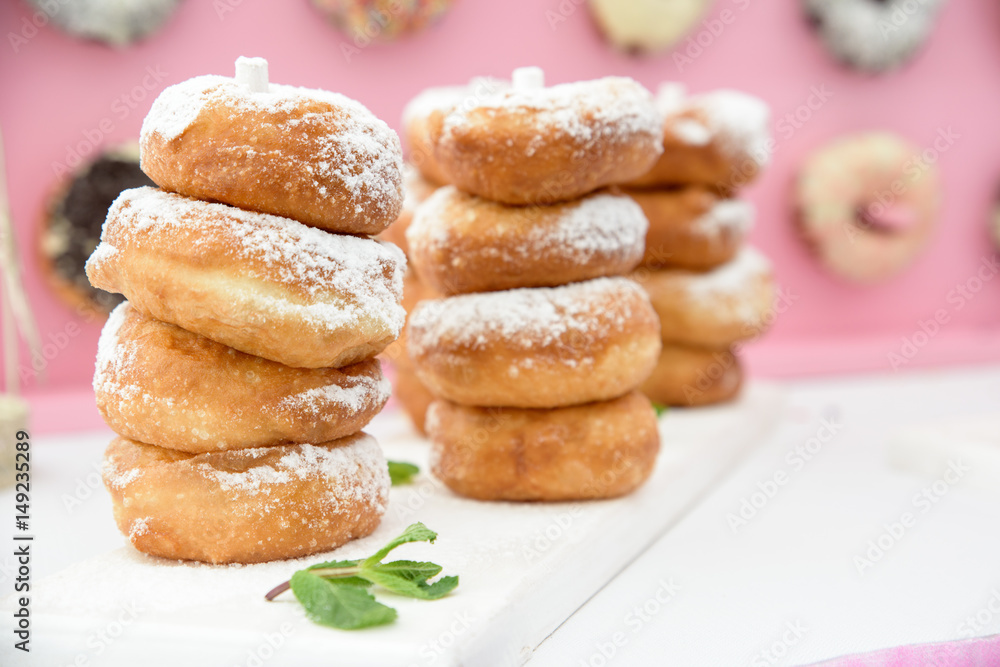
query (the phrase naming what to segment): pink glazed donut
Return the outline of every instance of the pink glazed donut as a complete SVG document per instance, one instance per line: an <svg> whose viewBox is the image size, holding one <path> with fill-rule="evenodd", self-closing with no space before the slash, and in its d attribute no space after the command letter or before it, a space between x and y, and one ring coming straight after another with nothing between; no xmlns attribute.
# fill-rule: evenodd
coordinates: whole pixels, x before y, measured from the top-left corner
<svg viewBox="0 0 1000 667"><path fill-rule="evenodd" d="M805 238L829 270L853 282L866 284L879 282L899 273L909 265L927 243L935 225L940 204L940 179L935 165L940 149L932 147L922 151L895 135L884 132L871 132L840 138L807 158L799 176L796 194L800 225Z"/></svg>

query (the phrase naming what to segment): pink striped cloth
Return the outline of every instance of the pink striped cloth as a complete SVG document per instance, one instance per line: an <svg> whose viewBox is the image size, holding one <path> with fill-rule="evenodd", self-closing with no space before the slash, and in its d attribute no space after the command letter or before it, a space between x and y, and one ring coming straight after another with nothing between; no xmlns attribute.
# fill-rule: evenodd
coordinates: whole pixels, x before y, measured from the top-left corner
<svg viewBox="0 0 1000 667"><path fill-rule="evenodd" d="M938 643L912 645L889 648L867 653L841 657L813 665L813 667L1000 667L1000 634L986 637Z"/></svg>

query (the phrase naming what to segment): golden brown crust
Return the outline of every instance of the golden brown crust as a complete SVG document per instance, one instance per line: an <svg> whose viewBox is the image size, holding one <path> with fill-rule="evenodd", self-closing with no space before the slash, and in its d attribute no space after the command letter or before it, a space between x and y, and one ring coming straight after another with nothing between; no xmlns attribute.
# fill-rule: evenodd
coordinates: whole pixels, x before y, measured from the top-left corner
<svg viewBox="0 0 1000 667"><path fill-rule="evenodd" d="M242 353L198 335L142 315L125 303L112 315L102 334L94 382L97 406L108 425L119 434L141 442L192 453L241 449L285 444L330 442L362 430L389 400L389 385L376 358L339 369L298 369Z"/></svg>
<svg viewBox="0 0 1000 667"><path fill-rule="evenodd" d="M193 455L117 437L105 452L104 482L111 495L116 523L121 531L138 550L155 556L212 563L253 563L300 557L329 550L376 530L388 499L389 484L387 466L376 441L362 432L337 441L315 445L293 445Z"/></svg>
<svg viewBox="0 0 1000 667"><path fill-rule="evenodd" d="M433 141L430 133L431 119L429 115L419 115L415 114L405 119L404 134L407 147L407 160L416 167L422 177L433 186L439 187L450 183L447 175L434 157ZM429 113L437 117L436 123L440 123L445 113L435 109Z"/></svg>
<svg viewBox="0 0 1000 667"><path fill-rule="evenodd" d="M752 206L748 203L722 199L709 189L697 185L683 188L660 190L644 190L630 189L625 192L640 205L649 222L645 250L641 266L653 268L670 266L698 271L708 270L731 260L745 241L753 216Z"/></svg>
<svg viewBox="0 0 1000 667"><path fill-rule="evenodd" d="M613 399L637 387L650 373L660 352L659 323L646 295L626 278L606 278L554 288L534 288L452 297L420 303L409 320L407 349L422 382L436 395L465 405L549 408Z"/></svg>
<svg viewBox="0 0 1000 667"><path fill-rule="evenodd" d="M413 167L408 165L404 177L404 185L405 195L403 207L396 221L379 235L379 239L395 244L409 257L409 251L406 236L406 232L412 222L415 209L437 190L439 186L431 183L420 176Z"/></svg>
<svg viewBox="0 0 1000 667"><path fill-rule="evenodd" d="M429 115L428 131L432 141L434 157L450 182L466 192L508 204L546 204L574 199L599 188L637 178L651 168L662 151L662 129L650 94L632 80L609 78L528 91L504 91L476 104Z"/></svg>
<svg viewBox="0 0 1000 667"><path fill-rule="evenodd" d="M253 93L226 77L198 77L166 89L156 100L143 125L141 140L142 170L162 188L202 200L220 202L250 210L296 219L305 224L339 233L378 234L397 218L402 204L401 185L402 152L396 134L360 104L340 95L271 84L269 93Z"/></svg>
<svg viewBox="0 0 1000 667"><path fill-rule="evenodd" d="M758 337L769 328L773 316L774 284L769 263L751 248L744 248L731 262L705 273L698 273L682 269L640 269L631 275L647 292L660 321L662 342L716 349L726 348L736 342Z"/></svg>
<svg viewBox="0 0 1000 667"><path fill-rule="evenodd" d="M660 443L656 417L648 399L636 390L614 400L549 410L468 407L442 400L433 402L428 415L427 428L432 441L432 471L456 494L481 500L560 501L617 497L631 492L647 479L653 468Z"/></svg>
<svg viewBox="0 0 1000 667"><path fill-rule="evenodd" d="M637 266L642 253L647 224L641 210L626 196L605 192L596 193L575 201L544 206L509 206L464 193L450 185L440 189L418 209L407 234L411 262L423 281L443 294L473 293L529 287L546 287L627 273Z"/></svg>
<svg viewBox="0 0 1000 667"><path fill-rule="evenodd" d="M426 435L426 414L430 404L436 399L419 379L408 360L394 365L393 395L410 419L417 431L422 435Z"/></svg>
<svg viewBox="0 0 1000 667"><path fill-rule="evenodd" d="M662 405L681 406L697 406L713 404L730 400L738 394L742 385L743 373L738 358L729 350L714 350L675 345L664 345L658 362L652 374L641 387L641 391L653 401Z"/></svg>
<svg viewBox="0 0 1000 667"><path fill-rule="evenodd" d="M100 245L87 264L87 275L95 286L125 295L136 310L239 350L290 366L312 368L341 367L374 356L394 340L401 329L405 314L400 305L404 257L396 248L370 239L328 234L288 219L202 202L148 188L125 191L109 212Z"/></svg>

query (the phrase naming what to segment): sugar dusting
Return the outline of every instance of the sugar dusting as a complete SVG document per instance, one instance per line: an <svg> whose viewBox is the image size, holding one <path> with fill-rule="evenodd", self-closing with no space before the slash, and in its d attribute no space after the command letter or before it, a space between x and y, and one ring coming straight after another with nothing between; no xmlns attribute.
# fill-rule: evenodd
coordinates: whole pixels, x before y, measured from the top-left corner
<svg viewBox="0 0 1000 667"><path fill-rule="evenodd" d="M703 215L694 221L693 227L703 234L718 237L730 231L743 235L750 231L753 225L755 212L753 205L747 201L736 199L725 199L718 202Z"/></svg>
<svg viewBox="0 0 1000 667"><path fill-rule="evenodd" d="M377 378L361 375L348 378L346 386L334 384L309 390L284 398L277 407L288 409L296 413L319 415L329 410L331 406L353 413L358 413L373 406L385 404L391 392L391 383L380 374Z"/></svg>
<svg viewBox="0 0 1000 667"><path fill-rule="evenodd" d="M685 281L689 298L697 299L719 294L735 295L740 293L750 282L759 277L770 275L772 269L769 261L763 254L751 247L744 247L733 260L713 270L700 274L690 274L690 280Z"/></svg>

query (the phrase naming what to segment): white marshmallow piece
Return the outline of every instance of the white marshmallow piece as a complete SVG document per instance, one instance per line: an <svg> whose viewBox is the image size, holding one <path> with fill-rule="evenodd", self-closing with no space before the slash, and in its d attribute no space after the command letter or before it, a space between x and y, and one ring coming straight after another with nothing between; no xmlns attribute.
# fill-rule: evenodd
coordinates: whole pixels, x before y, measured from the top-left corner
<svg viewBox="0 0 1000 667"><path fill-rule="evenodd" d="M512 74L512 86L514 90L522 91L531 90L539 90L545 87L545 81L544 72L540 67L523 67L515 69Z"/></svg>
<svg viewBox="0 0 1000 667"><path fill-rule="evenodd" d="M266 59L257 57L251 58L241 56L237 59L235 64L236 72L236 81L240 84L245 86L249 89L251 93L267 93L269 89L268 72L268 64Z"/></svg>

